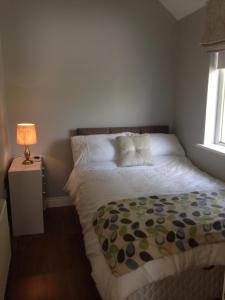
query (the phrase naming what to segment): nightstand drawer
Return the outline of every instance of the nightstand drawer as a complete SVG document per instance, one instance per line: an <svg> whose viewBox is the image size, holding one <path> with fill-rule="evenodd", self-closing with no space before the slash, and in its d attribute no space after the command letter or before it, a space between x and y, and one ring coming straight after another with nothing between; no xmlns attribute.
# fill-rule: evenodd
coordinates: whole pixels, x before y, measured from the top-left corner
<svg viewBox="0 0 225 300"><path fill-rule="evenodd" d="M42 174L42 193L43 207L44 211L47 207L46 200L46 180L45 169L46 171L45 166L43 160L42 161L42 166L41 170Z"/></svg>

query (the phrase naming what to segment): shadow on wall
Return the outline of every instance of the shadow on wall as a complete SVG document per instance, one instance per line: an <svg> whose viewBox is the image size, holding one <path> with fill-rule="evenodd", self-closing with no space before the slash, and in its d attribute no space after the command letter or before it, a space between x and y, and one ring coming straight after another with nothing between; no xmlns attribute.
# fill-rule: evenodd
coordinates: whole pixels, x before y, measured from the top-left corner
<svg viewBox="0 0 225 300"><path fill-rule="evenodd" d="M47 195L53 196L57 192L58 196L62 194L62 188L66 182L69 176L70 172L73 168L73 162L70 141L69 136L68 139L57 140L50 144L44 156L44 160L46 168L47 191ZM58 192L56 190L58 186Z"/></svg>
<svg viewBox="0 0 225 300"><path fill-rule="evenodd" d="M4 93L2 92L3 88L1 80L1 73L0 75L0 198L5 196L5 177L7 177L7 172L9 164L9 157L8 138L7 123L6 118L4 98Z"/></svg>

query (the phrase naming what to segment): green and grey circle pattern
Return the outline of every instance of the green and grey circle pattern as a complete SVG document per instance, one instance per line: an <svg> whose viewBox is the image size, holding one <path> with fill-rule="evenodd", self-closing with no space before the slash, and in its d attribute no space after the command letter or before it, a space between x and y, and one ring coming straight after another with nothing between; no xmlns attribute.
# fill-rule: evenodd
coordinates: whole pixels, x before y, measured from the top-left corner
<svg viewBox="0 0 225 300"><path fill-rule="evenodd" d="M191 193L142 197L134 199L127 199L111 202L106 205L99 208L94 218L93 224L106 260L115 276L120 276L141 266L145 263L162 257L180 253L200 245L225 241L225 190L216 191L200 192L196 191Z"/></svg>

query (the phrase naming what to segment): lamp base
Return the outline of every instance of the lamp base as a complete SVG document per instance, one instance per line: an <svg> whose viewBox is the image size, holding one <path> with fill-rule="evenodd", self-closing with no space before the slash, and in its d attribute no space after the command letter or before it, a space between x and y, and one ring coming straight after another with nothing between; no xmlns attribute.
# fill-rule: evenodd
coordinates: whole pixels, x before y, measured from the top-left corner
<svg viewBox="0 0 225 300"><path fill-rule="evenodd" d="M23 162L24 165L29 165L33 164L33 162L30 158L30 153L29 146L27 145L25 145L25 149L24 153L25 159Z"/></svg>
<svg viewBox="0 0 225 300"><path fill-rule="evenodd" d="M24 160L23 163L25 165L30 165L34 163L32 160Z"/></svg>

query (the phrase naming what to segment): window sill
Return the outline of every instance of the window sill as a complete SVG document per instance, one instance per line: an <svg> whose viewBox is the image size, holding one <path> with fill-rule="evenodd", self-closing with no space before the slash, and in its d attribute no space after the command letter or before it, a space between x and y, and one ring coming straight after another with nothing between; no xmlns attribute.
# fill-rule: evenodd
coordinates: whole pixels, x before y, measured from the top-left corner
<svg viewBox="0 0 225 300"><path fill-rule="evenodd" d="M220 145L212 144L208 145L202 144L197 144L196 146L202 149L208 150L208 151L216 153L220 155L225 156L225 147Z"/></svg>

